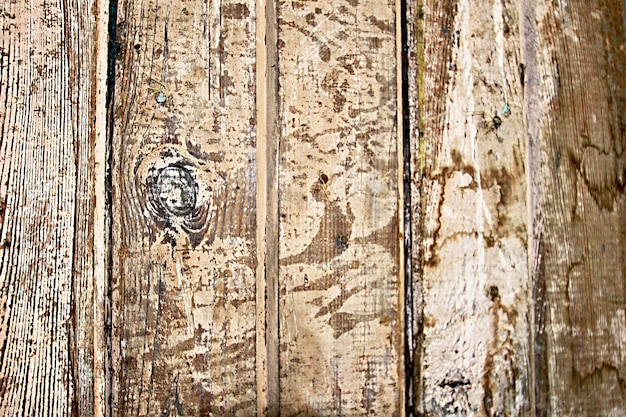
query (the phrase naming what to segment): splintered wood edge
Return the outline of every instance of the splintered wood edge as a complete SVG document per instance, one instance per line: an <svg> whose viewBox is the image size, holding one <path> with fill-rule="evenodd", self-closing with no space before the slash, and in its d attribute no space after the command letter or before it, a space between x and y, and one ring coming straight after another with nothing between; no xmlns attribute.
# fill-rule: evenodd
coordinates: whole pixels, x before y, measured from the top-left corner
<svg viewBox="0 0 626 417"><path fill-rule="evenodd" d="M108 141L106 100L107 88L109 3L105 0L95 0L96 33L94 82L95 100L94 106L95 130L94 159L94 198L95 202L94 213L94 241L93 245L94 265L94 291L93 302L94 314L93 327L94 359L93 366L94 382L93 387L94 393L94 417L102 417L107 415L106 410L106 358L107 352L105 328L105 297L106 293L108 240L107 233L107 222L108 214L106 185L107 163L107 145Z"/></svg>

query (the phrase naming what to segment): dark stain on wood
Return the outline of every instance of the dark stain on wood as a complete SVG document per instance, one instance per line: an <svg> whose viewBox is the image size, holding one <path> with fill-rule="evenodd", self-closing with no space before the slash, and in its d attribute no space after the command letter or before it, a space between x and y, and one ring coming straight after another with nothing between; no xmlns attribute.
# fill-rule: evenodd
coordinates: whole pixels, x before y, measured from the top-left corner
<svg viewBox="0 0 626 417"><path fill-rule="evenodd" d="M330 61L331 57L331 51L329 47L325 44L320 44L319 49L319 55L322 60L322 61L326 62Z"/></svg>
<svg viewBox="0 0 626 417"><path fill-rule="evenodd" d="M321 221L319 229L311 243L305 250L298 254L280 260L280 265L286 265L306 262L314 254L318 257L320 257L320 261L329 260L338 256L345 250L350 243L348 239L352 227L353 216L343 214L340 207L335 203L328 201L321 183L315 183L311 190L314 197L319 201L324 201L327 208Z"/></svg>
<svg viewBox="0 0 626 417"><path fill-rule="evenodd" d="M243 3L227 3L221 7L221 16L225 18L242 19L247 19L250 15L250 11L247 4Z"/></svg>
<svg viewBox="0 0 626 417"><path fill-rule="evenodd" d="M152 194L156 196L159 205L165 210L175 216L184 216L190 214L196 207L196 203L198 186L187 169L184 167L174 165L161 169L158 174L156 182L153 186Z"/></svg>
<svg viewBox="0 0 626 417"><path fill-rule="evenodd" d="M492 285L487 288L487 296L492 302L490 309L492 320L491 324L493 336L490 343L489 351L485 359L483 376L481 382L484 391L482 402L485 415L502 415L505 411L501 409L494 410L494 395L501 397L499 402L510 406L514 404L519 406L516 394L515 385L519 383L520 371L512 359L513 354L518 347L510 337L510 331L504 330L515 326L518 314L514 309L506 306L502 303L499 288ZM502 372L503 367L509 372ZM528 399L522 400L528 403Z"/></svg>

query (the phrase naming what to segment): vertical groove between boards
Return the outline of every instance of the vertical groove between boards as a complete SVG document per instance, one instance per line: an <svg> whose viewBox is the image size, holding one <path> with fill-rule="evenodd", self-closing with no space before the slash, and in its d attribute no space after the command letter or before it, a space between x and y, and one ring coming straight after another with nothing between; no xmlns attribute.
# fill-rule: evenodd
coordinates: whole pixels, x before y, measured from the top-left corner
<svg viewBox="0 0 626 417"><path fill-rule="evenodd" d="M114 117L115 88L116 78L116 62L119 46L117 40L117 24L118 0L108 0L108 42L107 57L108 61L106 89L106 116L107 130L105 174L105 182L106 198L105 202L107 215L104 226L106 233L105 237L106 249L103 253L105 260L106 273L104 277L104 317L103 326L106 338L105 342L106 356L104 360L105 372L105 417L113 416L114 403L113 382L114 375L113 360L113 301L112 284L114 231L113 218L113 171L114 167L113 160L114 151L113 146L113 138L115 122Z"/></svg>
<svg viewBox="0 0 626 417"><path fill-rule="evenodd" d="M398 384L401 388L399 395L399 415L407 415L409 394L408 390L410 378L408 371L409 361L406 360L411 356L407 350L408 326L410 326L407 315L410 311L407 304L407 275L412 270L405 263L411 259L407 256L405 244L405 233L410 233L410 227L405 228L405 204L410 204L410 199L406 200L405 177L406 173L405 158L409 155L405 155L405 101L405 48L406 20L404 16L406 9L406 0L396 0L395 7L396 45L396 100L397 162L398 234L398 305L399 309L398 316L401 325L397 327L402 330L399 353L402 357L398 361Z"/></svg>
<svg viewBox="0 0 626 417"><path fill-rule="evenodd" d="M399 203L399 211L402 215L401 222L404 228L402 236L404 244L403 251L404 258L402 263L404 268L403 274L398 282L404 282L404 300L400 300L405 309L404 318L404 396L405 415L410 417L414 415L413 408L414 401L413 394L413 370L414 364L413 347L413 324L414 316L413 311L412 270L412 214L411 207L412 203L411 192L411 152L409 90L409 7L408 2L414 0L399 0L399 13L397 20L400 30L399 44L400 60L398 64L400 71L398 91L400 95L398 99L400 105L399 112L399 130L402 136L398 138L399 158L399 165L398 180L403 200L401 206Z"/></svg>

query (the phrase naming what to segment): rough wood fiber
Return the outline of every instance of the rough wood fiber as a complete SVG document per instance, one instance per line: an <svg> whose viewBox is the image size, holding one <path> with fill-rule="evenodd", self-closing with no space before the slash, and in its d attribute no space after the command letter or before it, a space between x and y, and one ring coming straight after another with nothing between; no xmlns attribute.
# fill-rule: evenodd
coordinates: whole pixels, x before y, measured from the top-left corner
<svg viewBox="0 0 626 417"><path fill-rule="evenodd" d="M196 1L174 0L167 2L150 1L120 1L117 23L118 48L115 92L113 146L113 340L113 414L149 416L250 416L256 413L255 334L256 309L255 274L256 267L255 160L255 3L251 1Z"/></svg>
<svg viewBox="0 0 626 417"><path fill-rule="evenodd" d="M398 163L397 90L395 3L387 0L339 1L324 0L316 2L279 1L278 6L278 40L280 140L279 175L279 213L280 411L282 415L365 415L390 416L403 414L403 309L400 301L402 281L399 277Z"/></svg>
<svg viewBox="0 0 626 417"><path fill-rule="evenodd" d="M535 344L535 386L538 416L558 415L623 416L626 412L626 200L624 193L626 113L626 52L624 2L575 0L566 2L530 1L525 6L525 54L528 67L528 121L531 150L533 189L532 273L534 278L536 327Z"/></svg>
<svg viewBox="0 0 626 417"><path fill-rule="evenodd" d="M106 116L94 117L97 108L103 108L103 84L97 73L101 63L95 58L106 50L106 38L98 35L98 28L105 18L102 8L94 1L51 2L47 1L8 1L1 4L0 23L2 30L0 50L0 222L2 226L0 240L0 416L44 416L99 415L100 410L94 407L94 382L102 377L94 372L94 330L101 336L102 323L94 324L94 285L101 276L94 272L95 258L102 255L94 252L94 209L100 197L95 191L95 161L102 159L94 153L98 125Z"/></svg>
<svg viewBox="0 0 626 417"><path fill-rule="evenodd" d="M523 113L523 67L521 59L519 2L507 0L470 2L466 0L424 1L417 2L414 32L417 53L413 63L413 92L418 98L413 104L414 143L412 147L414 182L412 203L419 218L413 222L414 275L417 281L416 324L415 414L434 416L453 415L530 415L531 371L529 360L530 309L527 244L528 222L527 218L526 141Z"/></svg>

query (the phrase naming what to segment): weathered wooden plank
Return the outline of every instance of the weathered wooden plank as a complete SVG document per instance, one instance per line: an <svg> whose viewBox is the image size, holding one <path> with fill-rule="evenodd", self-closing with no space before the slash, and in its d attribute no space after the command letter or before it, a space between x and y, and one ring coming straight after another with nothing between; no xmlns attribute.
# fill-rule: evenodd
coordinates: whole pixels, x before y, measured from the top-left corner
<svg viewBox="0 0 626 417"><path fill-rule="evenodd" d="M114 346L113 415L227 415L248 416L256 413L255 335L256 307L255 273L256 269L255 154L255 3L251 1L202 1L172 0L167 2L150 1L120 1L116 29L120 50L117 58L113 144L113 302Z"/></svg>
<svg viewBox="0 0 626 417"><path fill-rule="evenodd" d="M257 39L257 106L258 134L257 157L258 165L257 188L258 249L257 298L257 384L257 414L271 417L280 415L279 370L279 299L278 295L279 261L278 229L279 225L278 204L278 153L280 134L280 127L278 119L278 57L276 8L278 3L274 0L258 0Z"/></svg>
<svg viewBox="0 0 626 417"><path fill-rule="evenodd" d="M538 416L554 415L622 416L626 414L626 247L626 199L624 194L626 112L626 52L623 1L586 1L550 2L538 0L525 3L525 52L527 64L529 98L527 116L531 149L533 190L532 267L535 290L535 386Z"/></svg>
<svg viewBox="0 0 626 417"><path fill-rule="evenodd" d="M94 324L94 310L102 311L102 299L94 291L104 282L103 255L93 249L102 243L94 241L94 234L102 238L102 222L94 221L96 206L104 207L103 195L96 193L97 179L104 171L104 155L96 153L96 144L106 118L104 103L106 64L106 9L98 1L34 1L2 3L0 17L2 33L0 51L0 218L2 223L0 258L0 414L4 416L41 416L102 415L101 390L94 397L94 389L100 389L103 376L102 355L94 357L94 353L103 351L102 341L103 323Z"/></svg>
<svg viewBox="0 0 626 417"><path fill-rule="evenodd" d="M280 143L279 148L279 213L280 413L286 415L403 415L403 303L401 290L398 197L398 140L397 109L396 4L389 0L337 1L324 0L315 2L278 1L278 62Z"/></svg>
<svg viewBox="0 0 626 417"><path fill-rule="evenodd" d="M427 415L529 415L531 411L530 322L530 301L527 245L528 219L527 213L526 138L524 125L523 76L520 39L519 2L508 0L484 2L419 0L413 14L417 23L413 30L417 55L412 62L414 128L420 132L413 136L412 157L413 184L412 204L418 217L413 222L413 249L416 303L415 413Z"/></svg>

